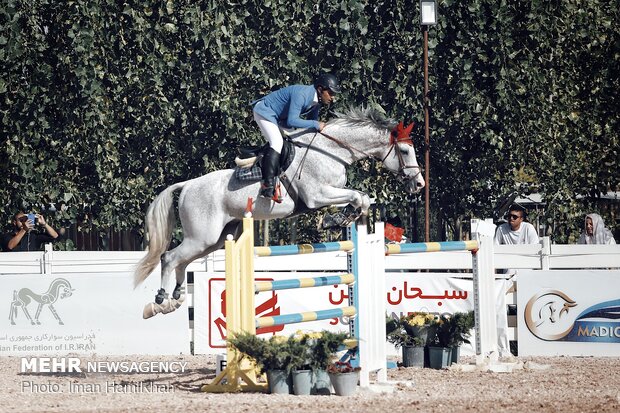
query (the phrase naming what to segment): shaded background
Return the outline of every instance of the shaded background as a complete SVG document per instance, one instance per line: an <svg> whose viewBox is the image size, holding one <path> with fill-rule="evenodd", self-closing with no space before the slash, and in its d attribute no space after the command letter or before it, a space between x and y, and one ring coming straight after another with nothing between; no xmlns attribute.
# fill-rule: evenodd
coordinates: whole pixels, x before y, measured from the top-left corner
<svg viewBox="0 0 620 413"><path fill-rule="evenodd" d="M237 146L263 142L257 127L253 124L249 102L269 91L293 83L309 83L322 70L337 73L345 90L335 105L321 115L326 119L350 105L372 105L396 120L417 121L413 136L419 160L423 162L422 47L418 2L400 0L303 2L238 0L234 2L192 1L119 2L110 0L26 1L7 0L0 13L0 98L1 134L0 183L1 222L8 224L17 209L41 211L56 228L67 228L67 240L55 246L64 249L142 249L144 211L156 194L170 184L232 165ZM619 239L618 199L608 203L600 195L620 190L618 105L620 45L618 1L443 1L438 2L439 24L430 29L431 147L431 240L466 238L470 217L493 217L494 208L510 193L540 196L532 215L543 235L550 235L553 242L576 242L586 212L599 212ZM403 186L369 160L349 169L349 185L374 197L389 219L400 220L409 239L423 239L423 198L406 195ZM271 222L270 242L319 241L340 235L315 229L322 211L291 221Z"/></svg>

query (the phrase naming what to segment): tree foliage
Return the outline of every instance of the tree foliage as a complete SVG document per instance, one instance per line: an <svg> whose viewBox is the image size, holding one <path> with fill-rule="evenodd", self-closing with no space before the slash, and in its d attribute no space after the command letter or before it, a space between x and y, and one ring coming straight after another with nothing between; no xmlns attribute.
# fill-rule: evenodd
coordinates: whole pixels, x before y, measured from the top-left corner
<svg viewBox="0 0 620 413"><path fill-rule="evenodd" d="M274 89L293 83L308 83L322 70L338 73L345 90L335 108L364 104L382 108L390 118L417 121L414 139L421 162L423 158L423 105L422 35L418 22L418 2L401 0L364 1L334 0L315 3L274 0L120 2L109 0L6 0L0 14L0 109L3 153L0 165L4 183L0 188L5 223L16 209L41 209L51 204L57 205L56 226L75 224L117 229L142 228L145 207L165 186L232 165L236 148L263 140L252 121L250 101ZM562 221L554 240L567 241L598 194L618 189L618 80L620 53L618 0L530 2L477 0L462 2L443 0L439 6L439 24L430 29L431 133L431 205L435 216L453 226L470 216L490 216L494 203L511 190L542 193L548 205L547 218ZM409 216L412 200L391 175L381 172L373 162L364 162L349 171L349 184L388 205L389 215ZM319 239L315 214L302 220L298 231Z"/></svg>

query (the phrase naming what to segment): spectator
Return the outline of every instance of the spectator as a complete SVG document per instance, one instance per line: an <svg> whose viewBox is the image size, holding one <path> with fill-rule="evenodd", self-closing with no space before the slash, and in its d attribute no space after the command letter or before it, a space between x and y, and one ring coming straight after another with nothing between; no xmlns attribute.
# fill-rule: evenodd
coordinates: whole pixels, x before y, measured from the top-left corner
<svg viewBox="0 0 620 413"><path fill-rule="evenodd" d="M521 244L534 244L539 243L539 237L533 225L525 221L527 217L525 209L520 205L515 203L511 205L507 216L508 222L500 225L495 232L494 243L497 245L506 244L510 245Z"/></svg>
<svg viewBox="0 0 620 413"><path fill-rule="evenodd" d="M595 213L586 215L585 221L585 232L582 233L577 243L580 244L616 244L616 242L611 231L605 227L604 222L601 216Z"/></svg>
<svg viewBox="0 0 620 413"><path fill-rule="evenodd" d="M507 217L508 222L500 225L495 232L494 241L496 245L506 244L510 245L523 244L534 244L539 243L539 238L537 232L532 224L525 222L527 215L524 207L514 202L510 207ZM504 296L502 296L502 300L498 304L498 309L496 313L498 348L501 356L512 358L509 345L508 326L506 307ZM504 280L504 287L506 294L516 290L516 269L506 269L499 272L513 278Z"/></svg>
<svg viewBox="0 0 620 413"><path fill-rule="evenodd" d="M47 223L42 215L38 214L30 214L35 216L34 222L22 210L14 215L13 223L14 227L13 231L2 235L1 243L3 251L7 252L26 251L37 251L41 249L41 245L45 243L52 242L58 238L59 234ZM45 230L45 233L38 233L34 231L36 225Z"/></svg>

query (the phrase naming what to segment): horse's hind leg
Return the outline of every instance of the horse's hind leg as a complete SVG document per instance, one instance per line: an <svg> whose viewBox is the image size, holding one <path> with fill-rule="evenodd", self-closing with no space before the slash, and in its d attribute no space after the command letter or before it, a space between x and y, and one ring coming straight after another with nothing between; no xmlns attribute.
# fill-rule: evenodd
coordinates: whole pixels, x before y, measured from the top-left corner
<svg viewBox="0 0 620 413"><path fill-rule="evenodd" d="M173 270L182 270L182 278L178 283L182 285L184 278L184 271L188 263L197 257L206 254L207 249L203 243L186 238L179 246L174 249L163 254L161 258L161 275L162 273L161 287L158 291L155 297L155 303L150 303L146 305L143 311L143 318L147 319L159 313L168 313L174 311L181 306L182 301L177 301L177 298L169 299L166 289L169 285L171 275ZM173 293L173 297L180 297L180 291L181 287L178 285Z"/></svg>
<svg viewBox="0 0 620 413"><path fill-rule="evenodd" d="M177 271L177 284L182 284L184 280L184 273L186 265L192 260L206 253L207 247L201 242L186 238L179 246L163 254L161 258L162 274L161 287L156 296L155 301L157 304L161 304L166 298L166 289L170 284L170 278L173 270L177 270L177 267L182 266L182 276L179 281L179 271Z"/></svg>
<svg viewBox="0 0 620 413"><path fill-rule="evenodd" d="M185 280L185 269L192 261L209 253L216 250L221 247L219 241L213 245L208 245L201 241L197 241L190 238L185 238L181 244L174 249L163 254L161 259L162 269L162 279L161 288L156 296L156 303L161 304L166 297L166 288L170 286L170 280L172 272L176 271L176 285L173 294L173 298L177 299L180 294L180 289Z"/></svg>
<svg viewBox="0 0 620 413"><path fill-rule="evenodd" d="M17 315L17 309L18 303L16 300L11 303L9 318L11 325L15 325L15 319Z"/></svg>
<svg viewBox="0 0 620 413"><path fill-rule="evenodd" d="M224 228L217 243L206 249L206 250L179 263L175 269L176 273L176 285L172 295L172 299L178 300L181 295L181 289L185 279L185 274L187 266L193 261L198 258L204 256L221 248L222 248L225 238L228 234L232 234L236 239L239 236L242 228L239 221L234 221L227 224Z"/></svg>

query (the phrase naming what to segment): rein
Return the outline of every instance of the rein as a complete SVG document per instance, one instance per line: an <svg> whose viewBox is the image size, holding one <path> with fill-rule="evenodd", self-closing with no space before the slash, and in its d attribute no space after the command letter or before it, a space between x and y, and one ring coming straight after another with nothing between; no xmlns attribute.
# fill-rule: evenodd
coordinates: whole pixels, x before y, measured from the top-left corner
<svg viewBox="0 0 620 413"><path fill-rule="evenodd" d="M319 134L332 141L338 145L353 152L357 152L368 158L380 160L383 164L393 150L395 150L399 164L399 168L396 174L401 176L410 180L421 174L421 167L414 165L407 165L399 149L394 149L399 143L405 143L413 147L413 143L409 135L410 129L403 133L402 122L390 132L390 148L383 160L362 150L358 149L351 145L324 132L316 132L309 143L307 145L291 141L295 145L301 147L306 147L306 150L297 169L293 175L293 179L297 174L297 179L301 179L301 175L309 150L312 149L321 152L325 155L333 158L344 165L350 164L328 152L324 151L320 148L312 147L317 134ZM284 173L281 174L284 179L285 187L288 193L294 192L293 183ZM418 169L414 176L407 176L405 172L408 169ZM295 199L298 197L293 193Z"/></svg>

